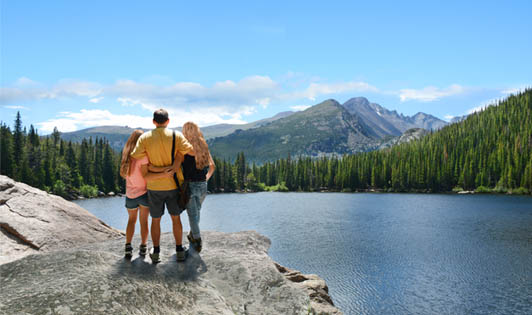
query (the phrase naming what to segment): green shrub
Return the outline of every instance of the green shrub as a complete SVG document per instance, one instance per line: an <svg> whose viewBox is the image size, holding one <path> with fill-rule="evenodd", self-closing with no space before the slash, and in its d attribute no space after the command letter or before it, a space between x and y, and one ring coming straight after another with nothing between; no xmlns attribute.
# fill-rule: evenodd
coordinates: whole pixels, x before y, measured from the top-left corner
<svg viewBox="0 0 532 315"><path fill-rule="evenodd" d="M459 186L457 186L453 188L452 191L454 192L458 192L463 191L463 188Z"/></svg>
<svg viewBox="0 0 532 315"><path fill-rule="evenodd" d="M81 195L87 198L90 198L97 197L98 193L98 190L96 186L84 185L82 185L79 191Z"/></svg>
<svg viewBox="0 0 532 315"><path fill-rule="evenodd" d="M492 192L499 193L507 193L508 189L503 186L497 185L493 190L492 188Z"/></svg>
<svg viewBox="0 0 532 315"><path fill-rule="evenodd" d="M492 191L491 189L485 186L480 186L475 189L476 194L477 193L491 193Z"/></svg>
<svg viewBox="0 0 532 315"><path fill-rule="evenodd" d="M286 186L285 182L281 182L281 183L276 185L270 186L266 186L265 189L267 191L284 192L288 192L289 190Z"/></svg>
<svg viewBox="0 0 532 315"><path fill-rule="evenodd" d="M257 185L255 187L255 191L259 192L266 191L266 185L263 183L257 183Z"/></svg>
<svg viewBox="0 0 532 315"><path fill-rule="evenodd" d="M53 192L54 194L62 197L66 197L67 195L66 191L66 187L65 183L61 180L56 180L53 186Z"/></svg>
<svg viewBox="0 0 532 315"><path fill-rule="evenodd" d="M520 195L529 194L529 190L523 187L519 187L519 188L512 189L508 192L511 194Z"/></svg>

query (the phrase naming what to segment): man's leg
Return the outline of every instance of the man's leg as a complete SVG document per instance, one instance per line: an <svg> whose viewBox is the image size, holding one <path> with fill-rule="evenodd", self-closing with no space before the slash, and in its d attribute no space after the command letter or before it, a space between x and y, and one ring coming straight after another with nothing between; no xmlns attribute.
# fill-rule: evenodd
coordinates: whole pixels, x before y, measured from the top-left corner
<svg viewBox="0 0 532 315"><path fill-rule="evenodd" d="M148 190L148 196L150 208L149 209L151 217L152 217L151 232L153 247L153 251L149 253L153 263L157 263L161 260L159 259L160 247L160 221L162 216L164 212L164 194L158 191L152 191Z"/></svg>
<svg viewBox="0 0 532 315"><path fill-rule="evenodd" d="M160 224L161 218L152 218L151 228L151 232L152 242L154 247L159 247L160 245Z"/></svg>
<svg viewBox="0 0 532 315"><path fill-rule="evenodd" d="M178 196L177 195L177 190L173 190L168 192L168 197L166 200L166 204L169 212L171 216L173 232L176 244L176 256L178 261L184 261L186 258L186 253L182 245L182 226L180 218L180 215L182 211L179 207L177 200Z"/></svg>
<svg viewBox="0 0 532 315"><path fill-rule="evenodd" d="M177 245L182 245L182 234L183 236L182 228L182 224L179 215L171 215L172 220L172 224L173 232L176 244Z"/></svg>

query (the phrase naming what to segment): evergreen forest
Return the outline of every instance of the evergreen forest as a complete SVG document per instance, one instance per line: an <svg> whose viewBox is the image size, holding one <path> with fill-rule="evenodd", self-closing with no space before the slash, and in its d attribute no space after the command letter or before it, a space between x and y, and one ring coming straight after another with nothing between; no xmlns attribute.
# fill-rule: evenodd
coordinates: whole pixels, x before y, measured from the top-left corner
<svg viewBox="0 0 532 315"><path fill-rule="evenodd" d="M267 190L280 191L355 191L434 192L467 191L527 194L532 191L532 90L528 89L468 116L463 121L451 124L420 139L381 150L339 157L328 157L314 158L303 156L282 158L259 165L247 163L243 153L239 153L235 161L221 160L213 156L217 168L209 184L209 192L259 191ZM0 145L1 156L0 173L14 179L65 197L71 197L79 194L88 197L96 196L100 192L124 192L124 182L118 174L120 154L112 150L108 141L102 138L83 139L81 143L67 142L61 139L60 133L56 130L49 136L41 137L32 125L28 131L23 127L19 112L12 130L6 123L0 123L1 138Z"/></svg>

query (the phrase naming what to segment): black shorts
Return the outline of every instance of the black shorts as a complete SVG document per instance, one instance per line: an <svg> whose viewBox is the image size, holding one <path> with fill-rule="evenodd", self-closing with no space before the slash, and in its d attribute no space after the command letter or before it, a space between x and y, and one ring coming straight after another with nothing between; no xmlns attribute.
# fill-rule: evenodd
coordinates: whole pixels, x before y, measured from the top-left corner
<svg viewBox="0 0 532 315"><path fill-rule="evenodd" d="M139 205L146 207L149 207L148 196L148 194L146 193L134 199L128 198L126 195L125 206L128 209L136 209L140 206Z"/></svg>
<svg viewBox="0 0 532 315"><path fill-rule="evenodd" d="M150 212L150 216L153 218L160 218L164 213L165 205L171 215L180 215L184 209L181 209L178 204L178 191L176 188L175 190L163 191L158 191L148 190L148 196Z"/></svg>

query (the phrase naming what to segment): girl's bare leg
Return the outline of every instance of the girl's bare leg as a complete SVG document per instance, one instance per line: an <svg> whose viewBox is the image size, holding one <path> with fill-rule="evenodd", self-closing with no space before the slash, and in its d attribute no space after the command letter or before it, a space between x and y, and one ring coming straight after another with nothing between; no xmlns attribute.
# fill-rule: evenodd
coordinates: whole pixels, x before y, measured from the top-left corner
<svg viewBox="0 0 532 315"><path fill-rule="evenodd" d="M131 243L135 230L136 221L137 219L138 209L128 209L129 218L126 230L126 243Z"/></svg>
<svg viewBox="0 0 532 315"><path fill-rule="evenodd" d="M144 206L139 205L140 212L139 223L140 225L141 243L142 244L146 245L147 243L148 235L149 231L148 226L149 208Z"/></svg>

